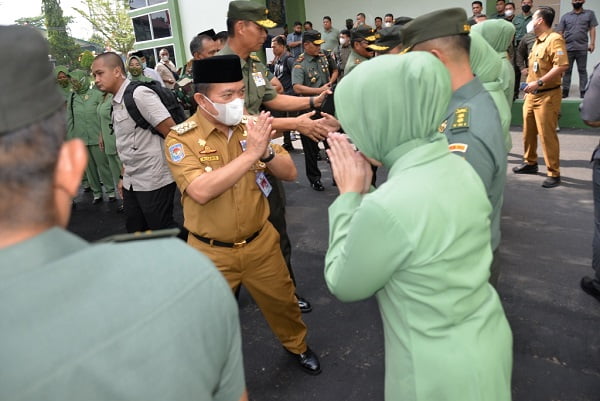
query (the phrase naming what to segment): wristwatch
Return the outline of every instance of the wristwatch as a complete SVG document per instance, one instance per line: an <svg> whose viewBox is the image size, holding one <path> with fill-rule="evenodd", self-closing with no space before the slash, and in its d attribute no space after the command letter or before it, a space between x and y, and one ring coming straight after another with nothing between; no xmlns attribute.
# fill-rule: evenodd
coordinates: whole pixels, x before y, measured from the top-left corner
<svg viewBox="0 0 600 401"><path fill-rule="evenodd" d="M259 158L260 162L267 163L271 161L275 156L275 153L272 147L269 144L268 148L269 152L268 156L264 158Z"/></svg>
<svg viewBox="0 0 600 401"><path fill-rule="evenodd" d="M540 87L544 85L544 82L540 79L538 80L537 81L537 85Z"/></svg>

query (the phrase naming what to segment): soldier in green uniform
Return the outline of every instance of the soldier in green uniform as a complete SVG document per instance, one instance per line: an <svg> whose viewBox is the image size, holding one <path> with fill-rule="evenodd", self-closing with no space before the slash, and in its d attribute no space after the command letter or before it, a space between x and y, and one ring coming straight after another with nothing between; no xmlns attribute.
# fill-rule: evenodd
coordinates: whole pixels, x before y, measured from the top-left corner
<svg viewBox="0 0 600 401"><path fill-rule="evenodd" d="M33 27L0 25L0 52L6 59L0 79L2 110L0 118L0 261L2 280L0 318L0 358L11 363L1 374L0 399L39 400L111 400L156 399L224 401L246 400L238 309L227 283L208 259L179 240L163 238L117 243L91 244L66 230L71 208L71 199L77 195L87 156L85 146L79 139L64 141L66 128L62 94L57 87L48 58L48 43Z"/></svg>
<svg viewBox="0 0 600 401"><path fill-rule="evenodd" d="M432 12L416 18L404 26L402 31L404 51L429 51L442 61L450 73L453 93L446 116L439 129L448 139L450 151L464 158L471 164L482 180L492 207L491 220L491 244L494 255L491 271L490 282L495 286L499 275L497 251L500 241L500 219L507 165L507 157L501 121L495 103L478 78L474 76L469 60L470 38L470 28L464 8L453 8Z"/></svg>
<svg viewBox="0 0 600 401"><path fill-rule="evenodd" d="M401 27L397 25L392 26L383 28L379 31L377 40L368 46L368 49L374 51L376 55L389 54L399 54L402 50L402 44Z"/></svg>
<svg viewBox="0 0 600 401"><path fill-rule="evenodd" d="M97 111L100 123L101 133L99 142L100 150L103 151L106 156L108 162L108 166L111 173L113 182L118 183L122 174L122 164L117 153L116 140L112 126L111 116L113 95L109 93L103 93L102 102L97 106ZM119 211L123 211L123 205L120 204ZM108 198L111 201L116 198Z"/></svg>
<svg viewBox="0 0 600 401"><path fill-rule="evenodd" d="M366 25L361 25L357 28L352 29L351 34L351 44L352 50L348 58L348 60L344 70L344 75L349 74L353 68L354 68L359 64L373 57L374 53L369 47L377 38L372 28Z"/></svg>
<svg viewBox="0 0 600 401"><path fill-rule="evenodd" d="M73 87L73 91L67 103L68 138L80 138L86 144L89 155L88 165L86 171L86 176L93 194L93 204L101 203L102 199L102 181L110 201L115 201L115 185L112 178L106 156L99 146L101 131L100 122L97 112L98 105L102 102L102 93L94 87L90 88L90 75L80 70L76 70L71 73L71 83Z"/></svg>
<svg viewBox="0 0 600 401"><path fill-rule="evenodd" d="M64 66L56 66L54 70L54 75L56 79L61 91L67 100L72 90L71 86L68 67Z"/></svg>
<svg viewBox="0 0 600 401"><path fill-rule="evenodd" d="M292 71L292 84L295 93L302 96L317 96L329 90L336 81L338 76L338 72L337 67L334 61L321 52L321 46L324 42L319 32L314 30L304 31L302 38L304 52L298 57ZM319 151L318 143L303 135L302 134L301 139L304 151L306 174L312 188L317 191L323 191L324 188L321 182L321 173L318 167L317 158Z"/></svg>
<svg viewBox="0 0 600 401"><path fill-rule="evenodd" d="M320 96L300 97L278 94L267 78L267 67L252 53L262 48L267 35L266 29L273 28L277 24L268 18L268 10L262 5L250 1L236 0L229 3L227 23L228 35L227 43L218 55L237 55L240 59L245 89L244 107L249 114L258 115L261 106L278 111L297 111L316 108L320 106L330 91L324 91ZM298 131L316 141L325 139L328 133L339 130L339 124L333 117L321 118L313 121L309 112L296 117L275 118L272 123L273 129L281 132L289 130ZM268 198L271 212L269 220L275 227L280 235L282 252L287 263L293 281L296 282L291 267L291 245L286 231L285 210L285 196L281 182L269 174L267 176L273 188ZM305 312L311 311L311 306L300 298L299 302L301 309Z"/></svg>

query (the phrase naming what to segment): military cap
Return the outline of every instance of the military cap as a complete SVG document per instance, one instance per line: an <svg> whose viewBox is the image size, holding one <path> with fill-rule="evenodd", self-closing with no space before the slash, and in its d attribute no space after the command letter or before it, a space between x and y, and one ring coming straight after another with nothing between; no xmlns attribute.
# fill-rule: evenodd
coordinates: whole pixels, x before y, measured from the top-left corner
<svg viewBox="0 0 600 401"><path fill-rule="evenodd" d="M379 31L380 36L374 43L369 45L368 48L375 51L380 52L386 51L395 47L402 43L401 28L402 27L394 25L394 26L384 28Z"/></svg>
<svg viewBox="0 0 600 401"><path fill-rule="evenodd" d="M318 31L314 30L308 30L303 33L302 37L302 41L303 43L308 42L310 42L316 45L320 45L325 42L325 41L321 39L321 35Z"/></svg>
<svg viewBox="0 0 600 401"><path fill-rule="evenodd" d="M405 25L413 20L413 18L404 16L399 16L401 17L397 17L394 21L394 25L400 26L404 26Z"/></svg>
<svg viewBox="0 0 600 401"><path fill-rule="evenodd" d="M236 55L220 55L200 60L194 60L192 66L193 77L194 83L225 83L243 81L240 58Z"/></svg>
<svg viewBox="0 0 600 401"><path fill-rule="evenodd" d="M48 44L41 34L31 27L14 25L10 26L0 26L0 53L6 58L0 76L0 135L20 129L49 117L63 106L65 101L59 90L53 70L48 58L50 52Z"/></svg>
<svg viewBox="0 0 600 401"><path fill-rule="evenodd" d="M277 24L268 18L268 14L269 12L267 8L253 1L236 0L230 2L227 17L234 20L240 20L251 21L267 29L274 28Z"/></svg>
<svg viewBox="0 0 600 401"><path fill-rule="evenodd" d="M197 34L197 36L205 35L213 39L215 38L216 34L216 33L213 28L206 30Z"/></svg>
<svg viewBox="0 0 600 401"><path fill-rule="evenodd" d="M364 39L370 42L374 42L377 38L377 34L376 34L374 29L367 25L362 25L358 27L351 30L351 40L354 41L360 39Z"/></svg>
<svg viewBox="0 0 600 401"><path fill-rule="evenodd" d="M402 33L403 43L405 47L405 52L411 50L414 45L433 39L456 35L467 35L470 31L467 15L463 8L453 8L449 9L439 10L417 17L402 27Z"/></svg>

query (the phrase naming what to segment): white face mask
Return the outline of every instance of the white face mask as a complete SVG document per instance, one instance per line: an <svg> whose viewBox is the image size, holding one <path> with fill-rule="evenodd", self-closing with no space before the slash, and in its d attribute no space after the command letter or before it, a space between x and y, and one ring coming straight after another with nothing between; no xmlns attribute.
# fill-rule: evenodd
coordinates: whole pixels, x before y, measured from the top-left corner
<svg viewBox="0 0 600 401"><path fill-rule="evenodd" d="M384 27L391 27L393 24L390 22L385 22L384 25Z"/></svg>
<svg viewBox="0 0 600 401"><path fill-rule="evenodd" d="M161 60L164 62L170 61L169 60L169 56L168 56L164 55L166 56L161 56Z"/></svg>
<svg viewBox="0 0 600 401"><path fill-rule="evenodd" d="M509 17L513 15L514 11L512 10L505 10L504 15L505 13L505 17Z"/></svg>
<svg viewBox="0 0 600 401"><path fill-rule="evenodd" d="M339 42L341 46L342 45L346 44L347 40L346 38L339 38Z"/></svg>
<svg viewBox="0 0 600 401"><path fill-rule="evenodd" d="M531 21L527 24L526 29L527 33L530 33L534 31L534 28L533 21Z"/></svg>
<svg viewBox="0 0 600 401"><path fill-rule="evenodd" d="M204 110L218 121L227 126L233 126L239 124L242 120L244 108L244 99L238 98L228 103L216 103L212 101L207 97L203 95L207 101L211 103L218 113L217 115L214 115L207 110L203 108Z"/></svg>

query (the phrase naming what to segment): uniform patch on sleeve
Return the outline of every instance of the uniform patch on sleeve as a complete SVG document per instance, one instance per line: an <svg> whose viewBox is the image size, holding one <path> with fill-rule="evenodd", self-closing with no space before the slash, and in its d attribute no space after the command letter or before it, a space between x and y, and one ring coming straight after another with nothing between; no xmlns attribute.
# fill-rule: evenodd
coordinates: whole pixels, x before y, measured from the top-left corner
<svg viewBox="0 0 600 401"><path fill-rule="evenodd" d="M454 144L449 144L448 149L449 147L449 151L454 152L459 152L466 153L468 148L468 146L467 144L459 143L452 143Z"/></svg>
<svg viewBox="0 0 600 401"><path fill-rule="evenodd" d="M557 55L561 56L565 54L564 53L562 50L558 50L557 53Z"/></svg>
<svg viewBox="0 0 600 401"><path fill-rule="evenodd" d="M176 163L182 161L185 156L183 145L180 143L176 143L170 146L169 147L169 154L172 161Z"/></svg>

